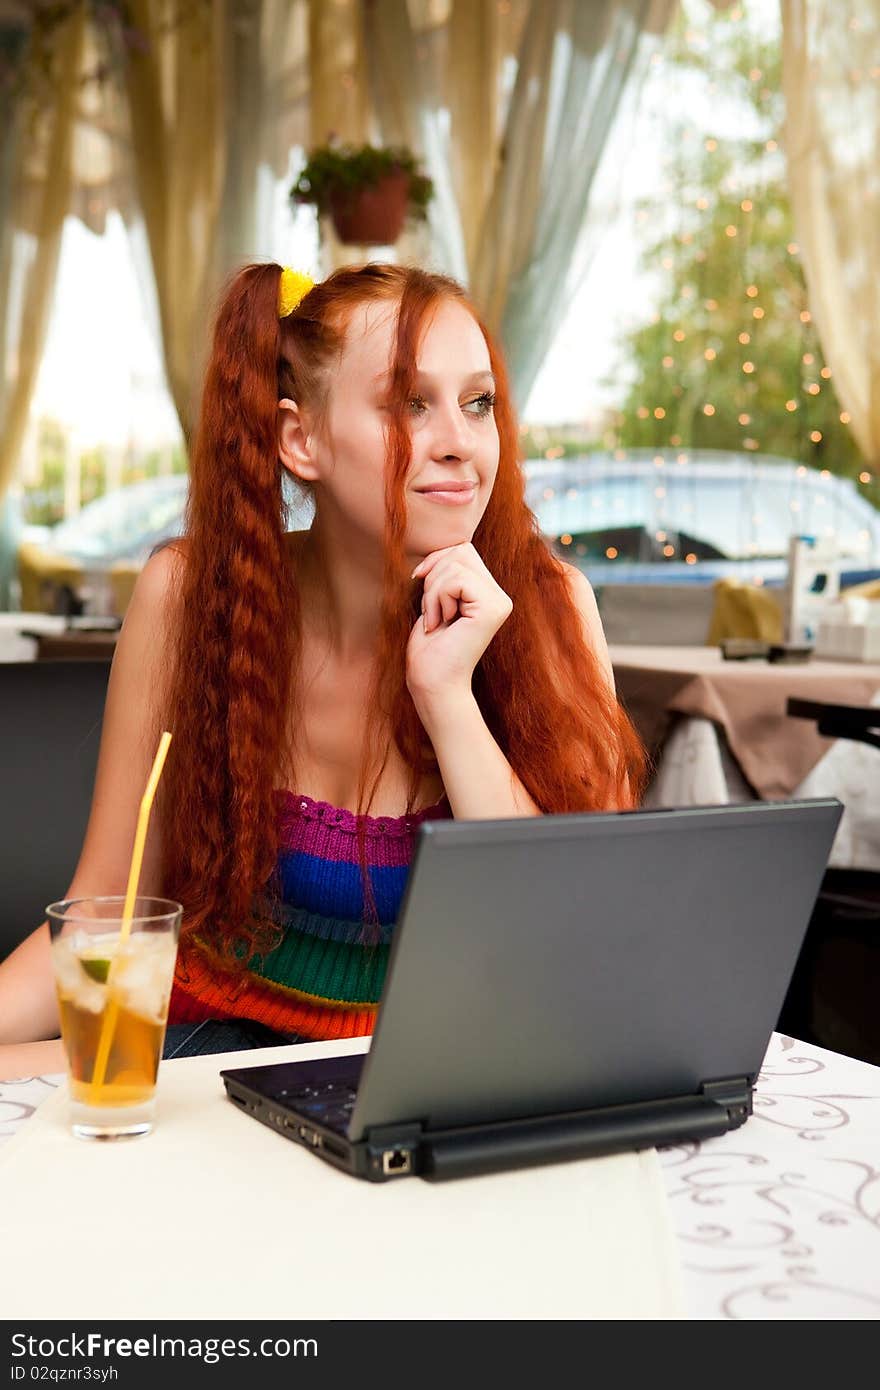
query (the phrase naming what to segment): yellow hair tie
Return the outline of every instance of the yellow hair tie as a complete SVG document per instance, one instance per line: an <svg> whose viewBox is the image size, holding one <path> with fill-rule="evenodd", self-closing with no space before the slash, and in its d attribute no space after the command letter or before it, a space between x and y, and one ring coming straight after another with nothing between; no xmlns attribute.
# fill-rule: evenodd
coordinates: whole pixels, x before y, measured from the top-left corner
<svg viewBox="0 0 880 1390"><path fill-rule="evenodd" d="M280 277L278 307L278 312L280 319L289 316L314 286L315 282L309 275L294 270L288 267L284 267Z"/></svg>

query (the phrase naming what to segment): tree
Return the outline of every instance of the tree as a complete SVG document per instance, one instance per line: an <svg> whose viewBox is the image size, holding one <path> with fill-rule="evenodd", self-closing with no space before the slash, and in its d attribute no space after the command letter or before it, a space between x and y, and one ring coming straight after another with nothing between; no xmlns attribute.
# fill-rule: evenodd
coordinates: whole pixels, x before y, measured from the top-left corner
<svg viewBox="0 0 880 1390"><path fill-rule="evenodd" d="M621 446L723 448L777 454L861 480L862 490L880 506L880 481L868 473L838 402L812 319L788 200L780 139L783 117L780 44L749 31L736 10L712 20L711 42L703 52L684 11L672 32L666 77L670 91L701 92L718 128L698 132L694 119L677 118L670 124L666 173L673 213L671 224L645 248L644 267L660 278L655 314L628 337L625 348L635 376L616 423ZM656 204L642 204L638 217L649 226L663 217Z"/></svg>

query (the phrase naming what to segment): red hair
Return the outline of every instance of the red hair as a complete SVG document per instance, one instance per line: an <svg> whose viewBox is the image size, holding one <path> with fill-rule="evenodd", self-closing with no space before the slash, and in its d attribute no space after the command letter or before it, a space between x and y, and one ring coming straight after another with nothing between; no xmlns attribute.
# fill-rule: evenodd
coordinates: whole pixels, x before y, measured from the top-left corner
<svg viewBox="0 0 880 1390"><path fill-rule="evenodd" d="M341 268L311 290L296 312L278 320L279 265L246 266L232 281L219 308L191 464L191 487L172 656L170 720L178 756L169 760L162 789L165 890L185 905L184 942L199 938L240 962L269 945L268 929L253 907L272 880L278 854L277 780L291 759L287 732L295 721L300 622L298 593L285 544L286 521L277 435L277 401L287 396L320 413L332 388L332 366L355 308L382 299L398 307L387 447L385 565L373 709L366 759L359 771L359 808L368 810L392 739L411 771L407 811L413 810L421 779L438 765L405 684L405 652L420 605L420 587L410 581L404 550L406 519L404 483L411 459L406 405L413 395L419 343L431 314L443 298L454 298L472 313L485 335L496 383L495 414L499 438L499 466L493 491L472 541L488 568L513 602L513 611L486 650L475 672L473 688L487 725L529 794L544 813L627 808L638 804L645 778L645 753L586 639L564 567L547 546L526 503L516 422L502 356L457 282L419 269L381 264Z"/></svg>

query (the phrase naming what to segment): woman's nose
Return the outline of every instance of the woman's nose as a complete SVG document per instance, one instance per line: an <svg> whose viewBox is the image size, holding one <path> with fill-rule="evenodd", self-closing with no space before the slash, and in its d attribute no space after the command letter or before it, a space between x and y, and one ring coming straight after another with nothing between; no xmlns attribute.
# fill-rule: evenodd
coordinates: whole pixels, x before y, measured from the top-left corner
<svg viewBox="0 0 880 1390"><path fill-rule="evenodd" d="M433 415L432 426L431 451L432 457L439 459L452 457L461 459L469 457L472 450L472 441L470 427L457 402L452 406L444 406L436 409Z"/></svg>

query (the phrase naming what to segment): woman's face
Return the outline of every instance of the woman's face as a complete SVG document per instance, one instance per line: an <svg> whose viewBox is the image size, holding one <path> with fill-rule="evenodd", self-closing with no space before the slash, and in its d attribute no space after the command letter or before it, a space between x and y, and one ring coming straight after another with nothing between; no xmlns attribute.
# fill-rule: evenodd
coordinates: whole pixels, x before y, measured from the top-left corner
<svg viewBox="0 0 880 1390"><path fill-rule="evenodd" d="M416 393L410 403L411 461L405 484L407 555L419 559L439 548L470 541L487 506L498 468L499 443L493 408L494 388L488 348L480 328L465 307L453 300L442 300L423 334L417 361ZM372 304L356 312L349 326L343 351L333 373L327 412L321 428L311 439L316 507L322 525L330 525L342 540L382 542L384 531L388 373L394 347L396 305Z"/></svg>

